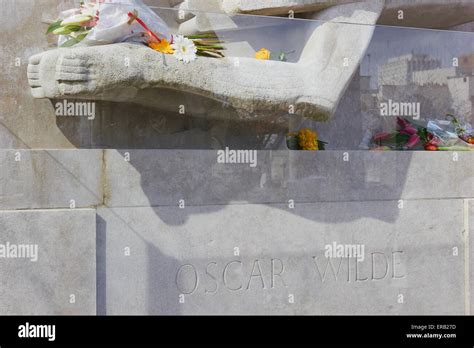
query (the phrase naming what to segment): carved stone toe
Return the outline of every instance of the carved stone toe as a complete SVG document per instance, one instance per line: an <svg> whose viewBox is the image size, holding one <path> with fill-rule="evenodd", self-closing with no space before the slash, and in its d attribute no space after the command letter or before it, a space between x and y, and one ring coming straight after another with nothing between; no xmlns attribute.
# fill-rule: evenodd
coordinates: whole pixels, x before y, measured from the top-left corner
<svg viewBox="0 0 474 348"><path fill-rule="evenodd" d="M61 55L56 64L55 79L58 85L58 89L62 95L75 95L89 92L93 89L91 81L92 79L92 75L88 65L90 65L87 59L68 55Z"/></svg>
<svg viewBox="0 0 474 348"><path fill-rule="evenodd" d="M45 96L44 91L42 87L40 75L40 65L43 54L42 52L41 54L37 54L29 58L29 62L27 70L28 83L31 88L31 92L34 98L44 98Z"/></svg>

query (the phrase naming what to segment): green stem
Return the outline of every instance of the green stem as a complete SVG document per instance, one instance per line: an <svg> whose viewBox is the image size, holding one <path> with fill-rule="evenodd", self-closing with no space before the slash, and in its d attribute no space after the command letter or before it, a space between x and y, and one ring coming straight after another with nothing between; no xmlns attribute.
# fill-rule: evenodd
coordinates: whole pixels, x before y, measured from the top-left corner
<svg viewBox="0 0 474 348"><path fill-rule="evenodd" d="M197 46L195 47L199 50L224 50L225 48L221 46L217 46L218 45L214 46Z"/></svg>
<svg viewBox="0 0 474 348"><path fill-rule="evenodd" d="M196 34L198 35L194 35L186 36L187 38L192 40L195 39L204 39L209 38L213 39L217 38L217 36L213 34Z"/></svg>

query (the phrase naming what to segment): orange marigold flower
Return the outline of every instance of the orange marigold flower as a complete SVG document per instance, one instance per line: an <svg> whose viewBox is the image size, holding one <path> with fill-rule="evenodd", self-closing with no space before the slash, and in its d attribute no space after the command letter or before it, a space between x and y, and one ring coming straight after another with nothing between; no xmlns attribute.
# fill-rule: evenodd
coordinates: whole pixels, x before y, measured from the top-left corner
<svg viewBox="0 0 474 348"><path fill-rule="evenodd" d="M263 48L256 52L255 57L256 59L265 60L269 60L271 52L265 48Z"/></svg>
<svg viewBox="0 0 474 348"><path fill-rule="evenodd" d="M299 145L302 150L318 150L318 137L316 132L306 128L299 130L298 135Z"/></svg>
<svg viewBox="0 0 474 348"><path fill-rule="evenodd" d="M166 54L172 54L174 53L174 49L172 48L170 44L166 39L162 39L161 42L157 43L158 42L151 42L149 43L149 47L159 52Z"/></svg>

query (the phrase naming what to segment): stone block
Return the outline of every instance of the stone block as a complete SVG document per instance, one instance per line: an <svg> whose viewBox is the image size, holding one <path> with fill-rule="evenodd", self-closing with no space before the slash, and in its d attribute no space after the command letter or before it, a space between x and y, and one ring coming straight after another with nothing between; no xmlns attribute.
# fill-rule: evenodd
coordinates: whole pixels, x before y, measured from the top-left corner
<svg viewBox="0 0 474 348"><path fill-rule="evenodd" d="M100 220L98 231L101 249L107 250L102 265L102 309L108 314L388 314L463 314L465 303L464 275L463 200L419 200L408 202L399 210L397 201L301 204L292 209L282 205L223 205L192 207L126 208L98 209ZM326 258L327 245L364 245L364 259L357 262L354 257Z"/></svg>
<svg viewBox="0 0 474 348"><path fill-rule="evenodd" d="M297 203L306 202L420 199L463 198L474 197L474 178L471 170L474 153L463 152L458 154L458 161L453 161L453 153L401 152L328 151L324 152L296 151L257 151L257 164L255 169L248 164L217 163L217 151L183 150L168 151L164 150L106 150L107 205L111 207L140 206L177 206L180 200L184 200L186 205L209 205L247 202L252 203L286 203L291 199ZM125 153L130 154L130 162L125 161Z"/></svg>
<svg viewBox="0 0 474 348"><path fill-rule="evenodd" d="M474 248L474 199L466 200L465 201L464 221L465 235L469 241L468 250L469 248L469 254L466 259L466 267L468 267L469 272L466 273L466 278L470 280L466 282L466 286L469 290L466 299L469 300L469 306L466 306L466 314L474 314L474 252L473 254Z"/></svg>
<svg viewBox="0 0 474 348"><path fill-rule="evenodd" d="M36 210L0 211L0 228L1 232L0 243L0 315L94 315L96 311L96 217L94 209L78 209L76 210Z"/></svg>
<svg viewBox="0 0 474 348"><path fill-rule="evenodd" d="M2 150L0 154L1 169L0 174L0 209L5 209L69 208L73 202L76 208L95 206L103 202L102 175L102 150Z"/></svg>

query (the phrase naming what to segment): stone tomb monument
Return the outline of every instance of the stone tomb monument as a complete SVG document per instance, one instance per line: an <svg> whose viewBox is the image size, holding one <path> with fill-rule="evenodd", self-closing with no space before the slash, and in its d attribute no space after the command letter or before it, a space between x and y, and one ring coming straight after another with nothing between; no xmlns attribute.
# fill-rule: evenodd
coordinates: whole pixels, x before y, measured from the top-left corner
<svg viewBox="0 0 474 348"><path fill-rule="evenodd" d="M461 314L470 312L469 269L470 244L467 229L472 218L472 153L462 154L458 163L448 154L374 153L366 152L350 153L351 160L345 163L341 152L259 152L258 167L217 165L215 151L172 151L144 150L130 151L129 163L123 151L113 150L31 151L20 164L7 160L14 155L6 151L1 181L14 177L14 188L0 202L2 208L22 211L0 211L0 225L10 229L12 241L34 225L39 234L25 234L31 243L38 243L44 256L36 266L52 277L43 276L43 303L26 290L22 295L39 304L35 307L11 306L11 296L0 302L3 313L14 314L32 313L165 314ZM244 6L261 6L255 13L278 15L291 10L318 18L296 63L261 61L232 55L222 60L199 59L190 66L176 63L147 48L129 44L51 50L32 57L28 69L29 82L35 98L128 102L153 108L158 113L174 109L184 95L194 101L193 118L237 118L242 122L276 113L288 123L287 106L294 104L299 115L319 120L330 120L372 37L373 27L390 7L391 2L330 2L326 9L315 7L315 1L277 1L267 2L223 1L217 12L225 12L233 3L241 13L255 11ZM21 284L11 282L17 271L4 262L2 270L13 286L0 288L14 295L16 289L29 289L31 283L36 284L35 274ZM69 230L69 247L58 258L51 246L43 249L45 230L55 242ZM70 265L58 274L64 286L55 288L50 285L56 274L47 270L49 257ZM363 255L337 255L337 246L363 246ZM217 22L218 17L232 19L226 14L206 15L217 32L231 22ZM73 286L84 306L66 304ZM81 270L74 269L68 261L69 255L80 261ZM12 214L25 214L24 224L18 227ZM78 211L69 208L69 196L76 197ZM126 70L120 62L125 55L132 63ZM28 213L28 209L48 208L49 212ZM191 17L175 24L180 27L198 16ZM346 56L352 57L348 66L341 64ZM217 109L225 102L229 108Z"/></svg>
<svg viewBox="0 0 474 348"><path fill-rule="evenodd" d="M299 126L303 118L326 122L333 116L353 77L358 71L372 37L375 23L405 25L408 21L390 22L396 9L400 9L413 25L420 27L447 27L473 20L470 2L456 1L456 17L453 13L452 4L445 1L433 1L414 4L406 1L271 1L210 1L189 0L185 1L147 1L152 6L175 6L174 10L154 9L162 16L173 31L188 34L211 32L224 35L249 29L248 25L239 28L237 14L288 15L289 11L297 17L312 19L299 33L297 55L292 62L258 61L252 58L256 48L245 41L228 42L227 58L218 60L202 58L190 65L184 65L142 46L127 44L119 44L86 48L80 47L47 51L29 58L28 77L34 98L48 98L52 100L96 100L104 122L129 124L131 109L140 114L156 113L150 119L150 128L158 129L162 142L172 147L184 142L192 147L215 148L229 143L229 136L242 139L240 146L245 146L244 131L251 139L253 131L260 136L267 134L279 134L280 138L289 130ZM192 121L198 125L192 132L183 132L183 120L176 116L181 105L185 105L189 120L204 120L208 125ZM270 35L277 30L276 26L289 21L284 19L270 21L269 17L255 20L256 26ZM81 144L75 140L78 136L67 122L60 122L59 126L74 143ZM425 13L419 23L412 23L411 19L418 13ZM114 148L113 141L121 137L110 137L111 141L105 141L103 146ZM250 140L248 146L267 146ZM96 129L107 137L107 128ZM129 127L117 130L120 134L129 131ZM445 19L436 26L439 16ZM352 109L360 110L355 102ZM131 64L123 64L126 57Z"/></svg>
<svg viewBox="0 0 474 348"><path fill-rule="evenodd" d="M131 102L167 111L173 111L186 99L185 95L190 93L193 104L188 107L192 116L220 119L256 120L273 116L277 112L286 119L290 109L302 116L322 121L330 118L357 68L371 39L375 24L382 10L380 2L346 4L334 12L331 20L314 23L309 33L301 33L309 36L298 61L293 63L270 61L261 61L251 58L232 56L222 59L200 58L187 66L140 45L120 44L92 47L81 47L53 50L31 57L27 73L34 98L103 100L117 102ZM227 112L216 106L212 101L223 103L233 111ZM123 64L123 57L130 57L130 65ZM210 16L214 18L230 18L223 14Z"/></svg>

